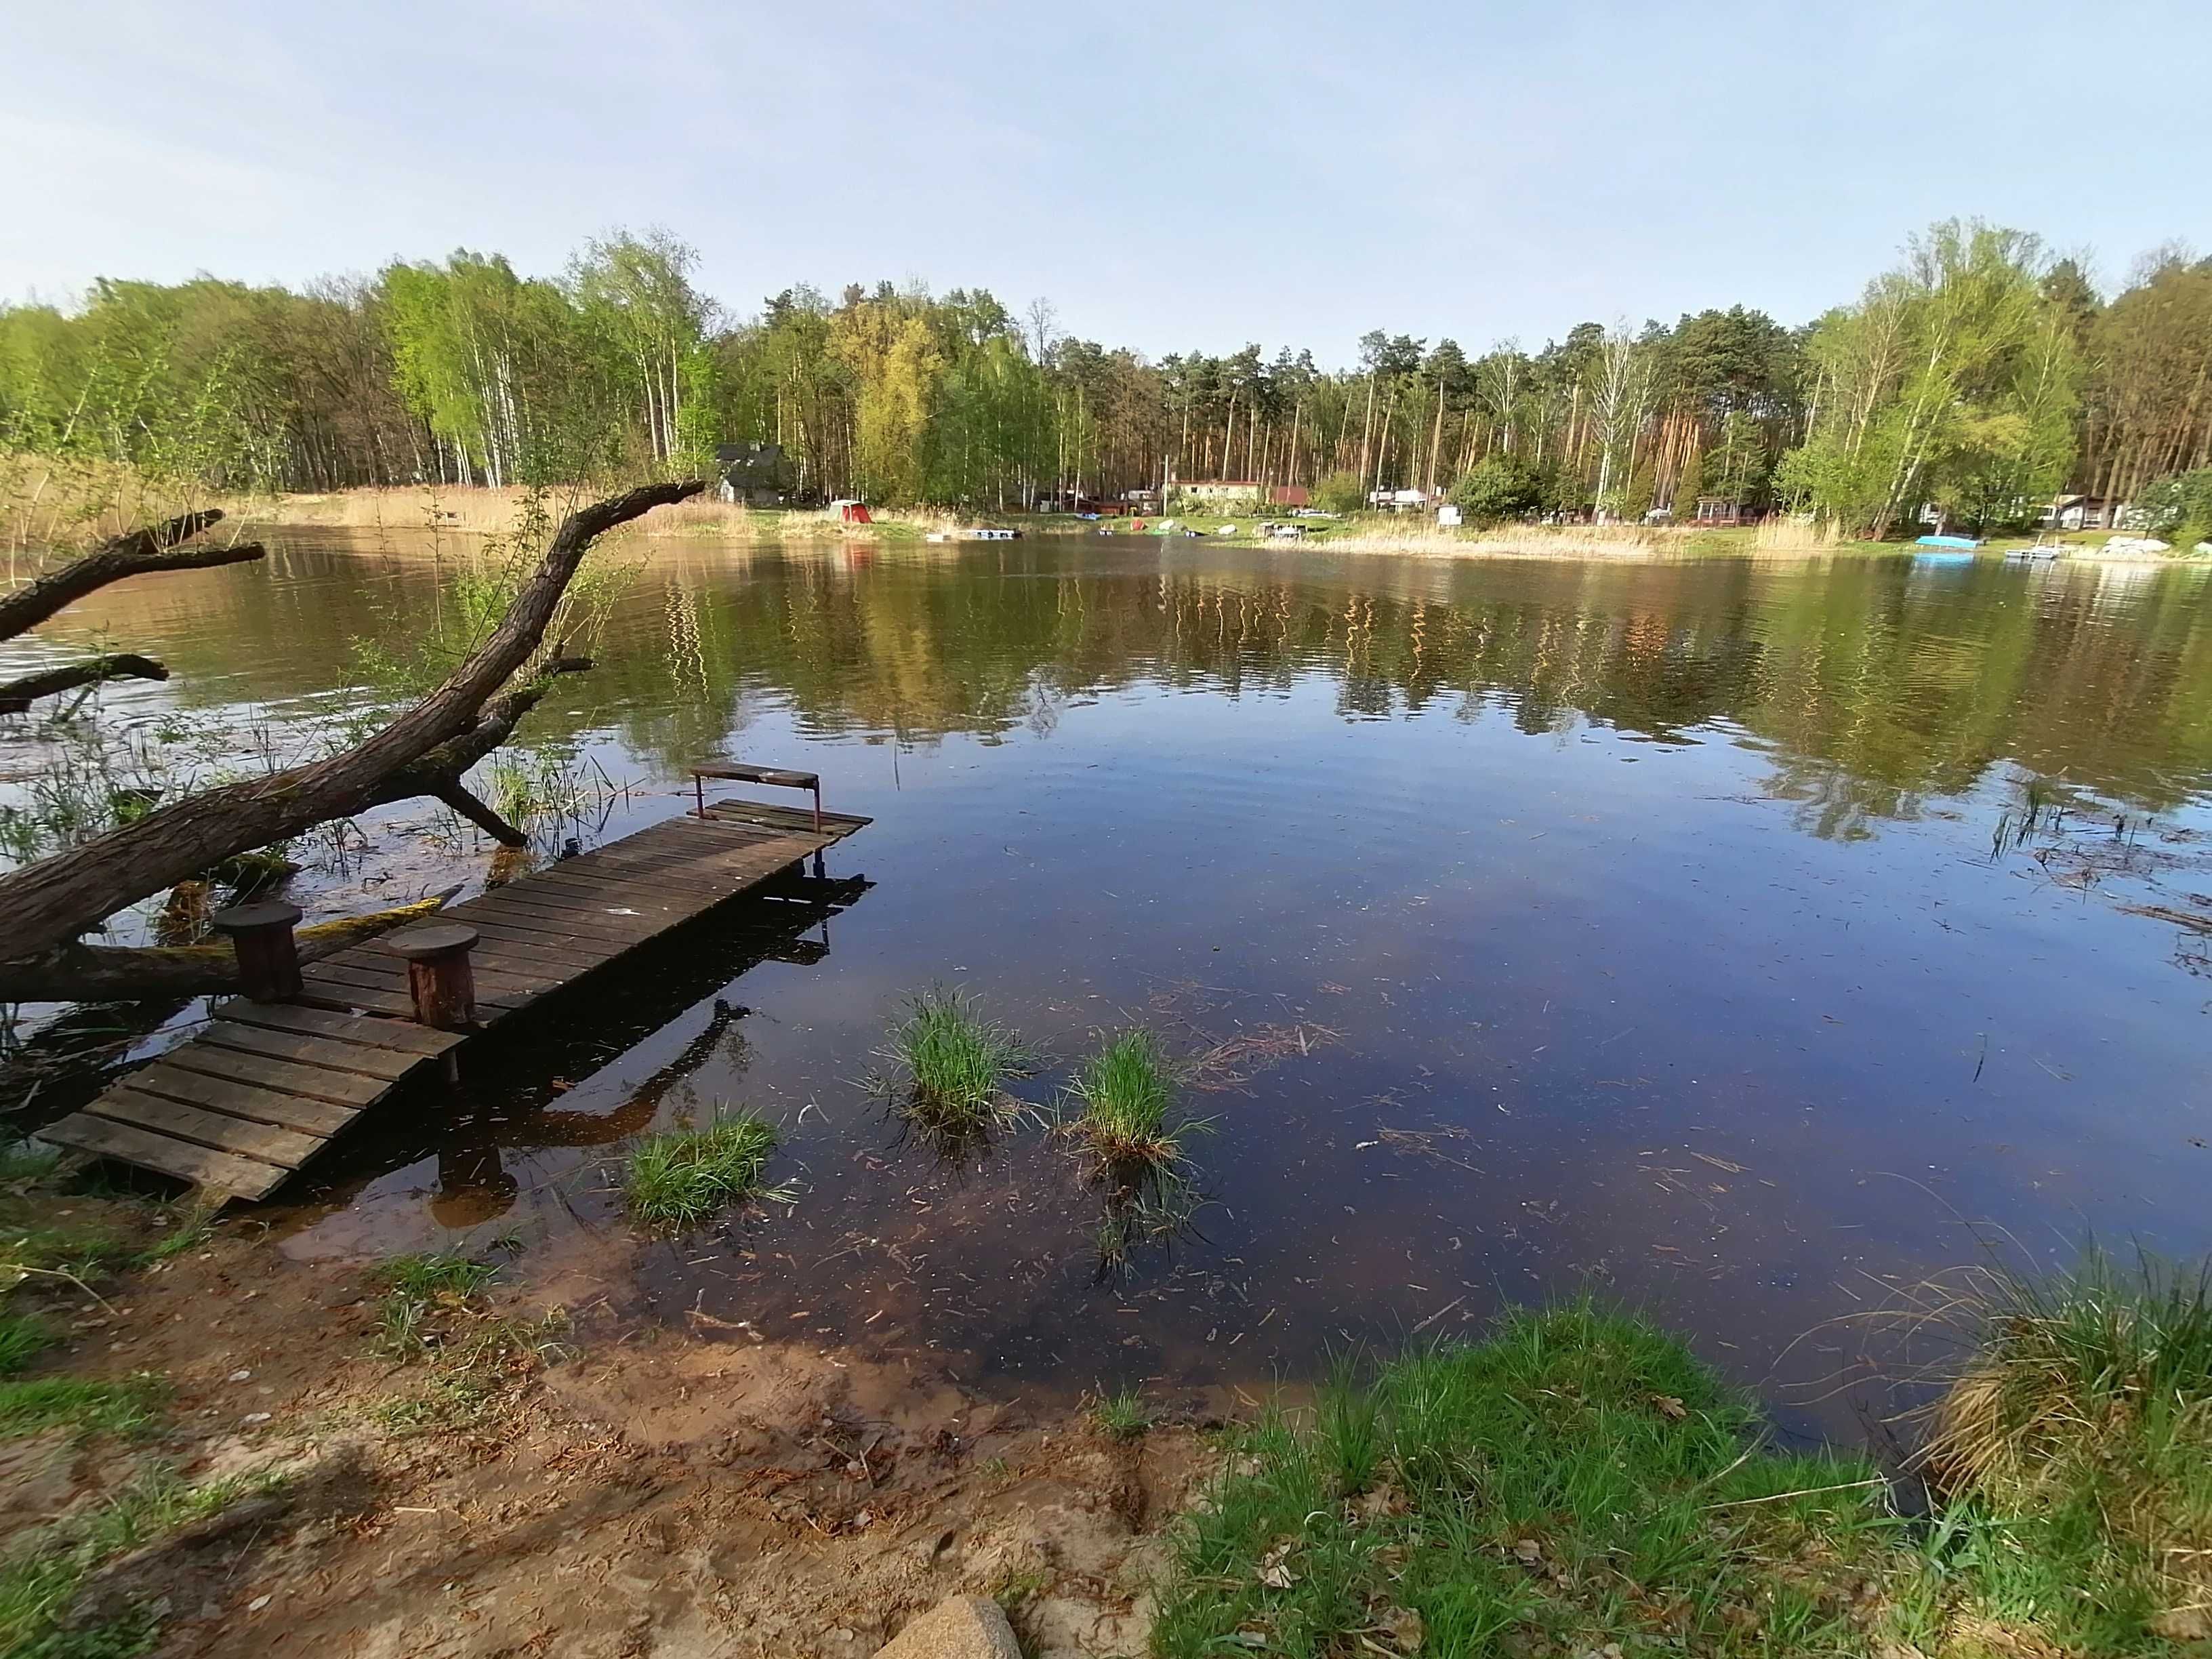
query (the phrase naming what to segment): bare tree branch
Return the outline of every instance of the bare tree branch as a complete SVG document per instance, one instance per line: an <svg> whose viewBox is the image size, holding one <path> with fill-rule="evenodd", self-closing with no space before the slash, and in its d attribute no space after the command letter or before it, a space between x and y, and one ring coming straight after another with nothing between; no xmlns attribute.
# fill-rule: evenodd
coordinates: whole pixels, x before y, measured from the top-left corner
<svg viewBox="0 0 2212 1659"><path fill-rule="evenodd" d="M48 619L67 605L106 586L131 576L213 567L262 559L266 549L255 543L185 549L180 544L224 517L221 510L209 509L190 514L111 539L93 552L0 597L0 639L12 638Z"/></svg>
<svg viewBox="0 0 2212 1659"><path fill-rule="evenodd" d="M25 713L32 701L118 678L133 678L161 682L170 678L168 669L157 660L133 653L119 653L96 658L78 664L51 669L0 684L0 714Z"/></svg>
<svg viewBox="0 0 2212 1659"><path fill-rule="evenodd" d="M0 878L0 937L14 954L37 954L52 950L121 908L243 849L258 847L425 787L393 793L395 775L447 781L503 739L521 712L544 694L544 675L484 707L536 651L583 556L597 537L653 509L699 493L702 481L647 485L580 509L564 521L495 631L442 684L357 746L333 757L194 795Z"/></svg>
<svg viewBox="0 0 2212 1659"><path fill-rule="evenodd" d="M528 844L528 836L461 784L456 783L432 791L435 797L507 847L520 848Z"/></svg>

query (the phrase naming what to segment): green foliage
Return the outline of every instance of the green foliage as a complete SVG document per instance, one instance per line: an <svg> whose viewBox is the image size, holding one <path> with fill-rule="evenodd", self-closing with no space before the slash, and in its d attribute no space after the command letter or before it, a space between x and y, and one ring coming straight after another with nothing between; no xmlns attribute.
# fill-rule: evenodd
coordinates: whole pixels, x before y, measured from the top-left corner
<svg viewBox="0 0 2212 1659"><path fill-rule="evenodd" d="M399 1255L377 1264L370 1272L370 1280L382 1291L378 1307L380 1347L395 1356L413 1357L427 1351L429 1323L434 1313L455 1311L496 1276L497 1267L453 1251Z"/></svg>
<svg viewBox="0 0 2212 1659"><path fill-rule="evenodd" d="M1390 1364L1365 1384L1340 1372L1305 1431L1273 1413L1240 1434L1212 1504L1184 1518L1153 1641L1164 1659L1253 1650L1312 1658L1357 1650L1468 1656L1521 1650L1578 1653L1652 1644L1715 1656L1871 1654L1899 1622L1863 1598L1863 1583L1896 1570L1899 1530L1873 1470L1850 1459L1781 1456L1758 1449L1754 1413L1676 1342L1643 1322L1580 1304L1550 1312L1510 1314L1481 1345L1421 1349Z"/></svg>
<svg viewBox="0 0 2212 1659"><path fill-rule="evenodd" d="M1126 1388L1110 1394L1102 1394L1091 1406L1090 1416L1099 1431L1113 1440L1127 1443L1141 1438L1153 1425L1155 1416L1139 1389Z"/></svg>
<svg viewBox="0 0 2212 1659"><path fill-rule="evenodd" d="M2156 479L2141 492L2134 504L2142 513L2147 527L2184 550L2193 548L2197 543L2212 538L2212 466Z"/></svg>
<svg viewBox="0 0 2212 1659"><path fill-rule="evenodd" d="M1153 1034L1137 1027L1112 1036L1078 1067L1068 1091L1081 1109L1074 1127L1108 1164L1115 1170L1173 1165L1181 1159L1181 1136L1200 1125L1170 1121L1176 1099L1175 1073Z"/></svg>
<svg viewBox="0 0 2212 1659"><path fill-rule="evenodd" d="M1311 500L1316 507L1331 513L1347 514L1361 510L1366 504L1364 486L1358 474L1347 469L1328 472L1317 481L1311 491Z"/></svg>
<svg viewBox="0 0 2212 1659"><path fill-rule="evenodd" d="M1012 1030L982 1016L972 998L962 991L933 989L913 998L904 1016L893 1024L879 1056L891 1070L882 1085L897 1098L902 1109L926 1127L941 1134L971 1135L1003 1115L1007 1104L1002 1085L1006 1079L1027 1075L1034 1065L1034 1055Z"/></svg>
<svg viewBox="0 0 2212 1659"><path fill-rule="evenodd" d="M722 1208L760 1192L765 1164L780 1139L775 1127L755 1115L738 1114L716 1116L705 1128L669 1128L645 1138L632 1154L623 1186L630 1215L642 1223L672 1230L696 1226Z"/></svg>
<svg viewBox="0 0 2212 1659"><path fill-rule="evenodd" d="M0 1184L32 1182L44 1178L52 1171L59 1159L59 1149L46 1143L27 1139L0 1143Z"/></svg>
<svg viewBox="0 0 2212 1659"><path fill-rule="evenodd" d="M1686 457L1673 488L1670 509L1674 520L1680 524L1694 520L1699 499L1705 492L1703 473L1704 452L1693 448Z"/></svg>
<svg viewBox="0 0 2212 1659"><path fill-rule="evenodd" d="M1975 1274L1962 1301L1978 1313L1972 1356L1938 1406L1928 1462L1937 1486L2006 1541L1990 1553L1977 1590L1997 1616L2038 1621L2071 1652L2154 1652L2191 1623L2185 1611L2212 1603L2212 1267L2185 1272L2146 1259L2126 1269L2094 1252L2072 1272L2043 1281L1996 1271Z"/></svg>
<svg viewBox="0 0 2212 1659"><path fill-rule="evenodd" d="M46 1323L33 1315L0 1314L0 1379L15 1376L25 1370L37 1355L52 1344L55 1339Z"/></svg>
<svg viewBox="0 0 2212 1659"><path fill-rule="evenodd" d="M1803 445L1786 458L1779 476L1784 495L1850 532L1880 538L1930 498L1976 529L2032 518L2063 480L2073 457L2081 366L2071 321L2041 286L2047 262L2035 238L1981 223L1938 223L1912 244L1905 266L1870 283L1860 305L1831 313L1815 326L1808 350L1820 386L1820 418Z"/></svg>
<svg viewBox="0 0 2212 1659"><path fill-rule="evenodd" d="M85 1578L102 1563L220 1512L241 1498L272 1490L278 1478L264 1474L231 1477L193 1486L167 1468L156 1468L136 1480L107 1502L64 1523L58 1533L0 1563L0 1654L9 1659L131 1659L155 1646L159 1617L147 1610L118 1621L62 1630L59 1624Z"/></svg>
<svg viewBox="0 0 2212 1659"><path fill-rule="evenodd" d="M159 1379L140 1373L119 1383L62 1376L0 1381L0 1439L16 1437L57 1427L68 1427L82 1436L102 1432L131 1433L151 1427L167 1390Z"/></svg>
<svg viewBox="0 0 2212 1659"><path fill-rule="evenodd" d="M1519 519L1536 510L1543 500L1543 481L1536 469L1518 455L1494 453L1480 461L1455 484L1450 496L1473 524L1486 525Z"/></svg>

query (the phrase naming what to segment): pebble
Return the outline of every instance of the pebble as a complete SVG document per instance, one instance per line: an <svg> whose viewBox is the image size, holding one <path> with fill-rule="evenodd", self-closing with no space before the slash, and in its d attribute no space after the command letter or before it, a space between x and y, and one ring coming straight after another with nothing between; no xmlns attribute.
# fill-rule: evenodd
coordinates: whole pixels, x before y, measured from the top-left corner
<svg viewBox="0 0 2212 1659"><path fill-rule="evenodd" d="M266 1412L257 1412L245 1415L241 1420L246 1425L252 1425L271 1421L272 1413Z"/></svg>
<svg viewBox="0 0 2212 1659"><path fill-rule="evenodd" d="M271 1595L264 1594L255 1598L248 1603L247 1608L248 1612L258 1612L267 1607L273 1598Z"/></svg>
<svg viewBox="0 0 2212 1659"><path fill-rule="evenodd" d="M250 1380L252 1374L249 1369L240 1369L229 1374L226 1381L234 1383L242 1382Z"/></svg>

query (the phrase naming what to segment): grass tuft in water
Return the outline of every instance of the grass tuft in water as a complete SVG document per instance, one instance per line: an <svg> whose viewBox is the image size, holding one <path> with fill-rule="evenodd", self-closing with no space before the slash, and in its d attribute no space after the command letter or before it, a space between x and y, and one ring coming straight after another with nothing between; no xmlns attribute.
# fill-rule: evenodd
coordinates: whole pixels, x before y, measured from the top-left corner
<svg viewBox="0 0 2212 1659"><path fill-rule="evenodd" d="M1713 1656L1863 1654L1924 1634L1908 1611L1869 1601L1863 1589L1899 1558L1901 1529L1874 1470L1850 1459L1778 1456L1759 1449L1756 1413L1676 1341L1643 1322L1583 1304L1508 1316L1485 1342L1412 1352L1366 1377L1340 1365L1304 1427L1274 1412L1238 1433L1212 1502L1183 1518L1152 1641L1164 1659L1252 1650L1307 1659L1356 1652L1453 1654L1686 1651Z"/></svg>
<svg viewBox="0 0 2212 1659"><path fill-rule="evenodd" d="M624 1184L626 1202L632 1217L650 1225L675 1230L696 1225L729 1205L759 1193L766 1162L779 1142L776 1130L764 1121L749 1114L718 1115L705 1128L673 1128L646 1137L632 1154Z"/></svg>
<svg viewBox="0 0 2212 1659"><path fill-rule="evenodd" d="M2168 1641L2212 1638L2212 1265L2184 1271L2145 1257L2127 1267L2094 1251L2072 1272L2041 1280L1990 1267L1971 1274L1965 1295L1972 1310L1972 1352L1936 1407L1925 1459L1933 1485L1974 1518L1992 1522L2003 1547L1985 1550L1980 1588L1991 1617L2039 1624L2070 1651L2147 1652Z"/></svg>
<svg viewBox="0 0 2212 1659"><path fill-rule="evenodd" d="M1089 1414L1095 1426L1108 1437L1119 1442L1132 1442L1143 1437L1152 1426L1156 1417L1139 1390L1130 1387L1109 1395L1102 1393L1091 1407Z"/></svg>
<svg viewBox="0 0 2212 1659"><path fill-rule="evenodd" d="M973 998L963 990L933 989L912 998L903 1016L893 1024L878 1056L890 1069L879 1085L897 1100L901 1111L934 1133L959 1139L974 1136L1009 1115L1014 1107L1003 1091L1006 1080L1029 1075L1036 1065L1034 1054L1011 1029L984 1018Z"/></svg>
<svg viewBox="0 0 2212 1659"><path fill-rule="evenodd" d="M1073 1127L1113 1171L1165 1168L1181 1161L1181 1136L1202 1125L1170 1122L1176 1099L1174 1071L1152 1033L1139 1027L1115 1035L1081 1063L1068 1087L1080 1110Z"/></svg>

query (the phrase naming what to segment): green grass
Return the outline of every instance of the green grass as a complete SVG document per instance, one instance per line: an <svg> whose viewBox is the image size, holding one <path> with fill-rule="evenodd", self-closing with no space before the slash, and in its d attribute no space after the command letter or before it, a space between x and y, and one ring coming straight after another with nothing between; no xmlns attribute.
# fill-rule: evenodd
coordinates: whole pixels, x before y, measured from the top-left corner
<svg viewBox="0 0 2212 1659"><path fill-rule="evenodd" d="M0 1184L40 1179L51 1173L59 1161L58 1149L27 1139L0 1144Z"/></svg>
<svg viewBox="0 0 2212 1659"><path fill-rule="evenodd" d="M1759 1448L1756 1413L1677 1342L1644 1322L1583 1305L1506 1316L1486 1342L1410 1352L1366 1381L1341 1371L1323 1391L1306 1427L1273 1413L1239 1433L1212 1501L1183 1519L1153 1641L1164 1659L1254 1650L1308 1658L1370 1651L1461 1656L1665 1650L1716 1656L1874 1654L1883 1639L1921 1635L1918 1601L1868 1597L1868 1581L1922 1582L1875 1472L1847 1457L1778 1455Z"/></svg>
<svg viewBox="0 0 2212 1659"><path fill-rule="evenodd" d="M403 1357L419 1355L431 1346L433 1316L459 1310L496 1275L497 1268L454 1251L398 1255L375 1265L369 1276L382 1291L378 1305L380 1345L386 1352Z"/></svg>
<svg viewBox="0 0 2212 1659"><path fill-rule="evenodd" d="M120 1239L107 1232L61 1228L16 1229L0 1233L0 1290L27 1275L56 1276L88 1282L130 1258L131 1251Z"/></svg>
<svg viewBox="0 0 2212 1659"><path fill-rule="evenodd" d="M1152 1428L1156 1418L1139 1389L1125 1389L1111 1394L1102 1394L1091 1408L1090 1418L1098 1431L1115 1441L1131 1442L1141 1437Z"/></svg>
<svg viewBox="0 0 2212 1659"><path fill-rule="evenodd" d="M779 1141L775 1128L755 1115L717 1115L706 1127L664 1130L644 1139L632 1153L624 1183L625 1200L631 1216L649 1225L675 1230L696 1225L729 1205L760 1192L765 1164Z"/></svg>
<svg viewBox="0 0 2212 1659"><path fill-rule="evenodd" d="M12 1377L25 1370L36 1355L52 1345L55 1339L47 1325L34 1315L0 1315L0 1378Z"/></svg>
<svg viewBox="0 0 2212 1659"><path fill-rule="evenodd" d="M2094 1252L2070 1273L2036 1280L1999 1269L1978 1271L1946 1308L1972 1307L1971 1352L1934 1413L1926 1462L1932 1482L1994 1537L1976 1576L1976 1594L1991 1617L2037 1626L2070 1650L2108 1654L2161 1651L2174 1639L2212 1640L2212 1266L2185 1272L2145 1258L2126 1267Z"/></svg>
<svg viewBox="0 0 2212 1659"><path fill-rule="evenodd" d="M1181 1136L1200 1125L1171 1122L1176 1097L1173 1071L1155 1036L1139 1027L1114 1035L1080 1064L1068 1088L1080 1109L1073 1127L1114 1170L1169 1166L1181 1160Z"/></svg>
<svg viewBox="0 0 2212 1659"><path fill-rule="evenodd" d="M142 1373L119 1383L70 1377L44 1377L0 1382L0 1439L16 1437L57 1427L69 1427L82 1436L100 1432L135 1432L152 1426L167 1389L157 1378Z"/></svg>
<svg viewBox="0 0 2212 1659"><path fill-rule="evenodd" d="M16 1553L0 1566L0 1654L9 1659L130 1659L151 1649L158 1634L159 1616L149 1611L113 1623L65 1631L57 1627L87 1576L104 1562L218 1512L242 1497L268 1489L276 1483L267 1476L241 1476L193 1486L164 1468L141 1476L112 1499L33 1551Z"/></svg>
<svg viewBox="0 0 2212 1659"><path fill-rule="evenodd" d="M917 994L887 1034L886 1045L877 1055L890 1068L882 1085L908 1115L933 1133L956 1138L971 1138L1006 1115L1012 1104L1003 1091L1006 1079L1029 1075L1036 1062L1031 1051L1012 1030L984 1018L965 991L937 989Z"/></svg>
<svg viewBox="0 0 2212 1659"><path fill-rule="evenodd" d="M214 1216L205 1213L188 1215L181 1212L170 1215L168 1226L151 1245L138 1253L132 1260L133 1266L144 1267L155 1265L196 1249L211 1241L215 1236Z"/></svg>

